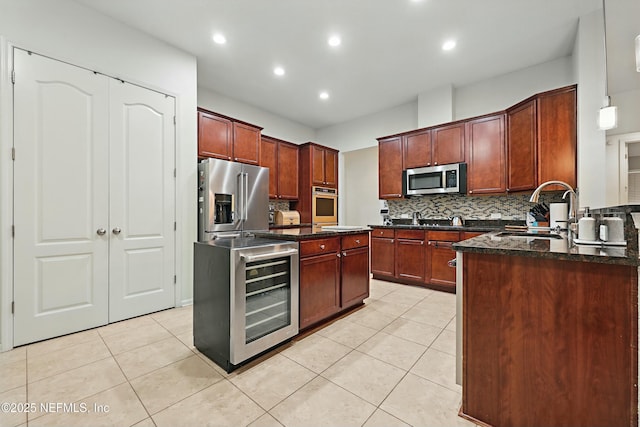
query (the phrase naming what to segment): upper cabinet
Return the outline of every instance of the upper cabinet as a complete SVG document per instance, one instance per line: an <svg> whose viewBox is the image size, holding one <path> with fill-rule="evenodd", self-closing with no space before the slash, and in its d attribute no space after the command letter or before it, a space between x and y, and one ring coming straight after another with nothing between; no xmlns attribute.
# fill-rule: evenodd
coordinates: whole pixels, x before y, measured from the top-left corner
<svg viewBox="0 0 640 427"><path fill-rule="evenodd" d="M210 157L256 165L260 164L261 128L198 108L198 158Z"/></svg>
<svg viewBox="0 0 640 427"><path fill-rule="evenodd" d="M538 154L537 171L539 184L551 180L558 180L563 181L575 188L577 183L577 112L576 85L544 93L537 95L537 128Z"/></svg>
<svg viewBox="0 0 640 427"><path fill-rule="evenodd" d="M432 158L431 129L422 130L403 136L403 157L404 169L419 168L417 167L431 166Z"/></svg>
<svg viewBox="0 0 640 427"><path fill-rule="evenodd" d="M436 127L432 129L432 138L433 142L432 155L433 165L439 165L457 163L465 161L465 122Z"/></svg>
<svg viewBox="0 0 640 427"><path fill-rule="evenodd" d="M403 147L402 136L391 137L378 139L379 157L378 161L379 165L378 175L379 179L379 199L386 199L402 198Z"/></svg>
<svg viewBox="0 0 640 427"><path fill-rule="evenodd" d="M298 146L278 139L266 136L262 136L261 140L260 161L260 166L269 168L269 198L273 199L294 200L298 200Z"/></svg>
<svg viewBox="0 0 640 427"><path fill-rule="evenodd" d="M536 109L536 102L535 98L526 101L511 108L506 112L507 122L507 192L513 192L531 190L537 188L537 139L536 122L537 118Z"/></svg>
<svg viewBox="0 0 640 427"><path fill-rule="evenodd" d="M337 155L337 151L329 148L313 144L311 144L311 163L312 185L325 186L337 188L338 164Z"/></svg>
<svg viewBox="0 0 640 427"><path fill-rule="evenodd" d="M504 128L504 114L498 114L470 120L466 123L467 143L467 164L468 194L502 193L506 191Z"/></svg>

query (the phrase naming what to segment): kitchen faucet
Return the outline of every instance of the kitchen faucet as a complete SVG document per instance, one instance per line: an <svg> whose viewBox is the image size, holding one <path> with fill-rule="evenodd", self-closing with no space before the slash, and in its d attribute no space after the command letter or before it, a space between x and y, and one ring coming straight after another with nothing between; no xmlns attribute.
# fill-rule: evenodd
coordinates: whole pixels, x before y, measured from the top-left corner
<svg viewBox="0 0 640 427"><path fill-rule="evenodd" d="M569 224L577 222L577 217L578 195L570 185L565 182L561 181L547 181L538 186L534 191L531 196L529 201L533 203L537 203L542 189L549 185L559 185L564 187L568 190L563 194L562 198L565 199L568 193L569 195L569 205L568 209L569 213L568 221L568 228L570 229Z"/></svg>

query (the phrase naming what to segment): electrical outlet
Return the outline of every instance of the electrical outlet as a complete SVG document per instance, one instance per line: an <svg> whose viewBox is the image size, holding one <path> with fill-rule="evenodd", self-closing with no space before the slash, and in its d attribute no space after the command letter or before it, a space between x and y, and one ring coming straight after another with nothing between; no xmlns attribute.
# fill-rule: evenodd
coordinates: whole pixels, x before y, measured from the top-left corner
<svg viewBox="0 0 640 427"><path fill-rule="evenodd" d="M501 213L491 213L490 218L493 219L501 219L502 216Z"/></svg>

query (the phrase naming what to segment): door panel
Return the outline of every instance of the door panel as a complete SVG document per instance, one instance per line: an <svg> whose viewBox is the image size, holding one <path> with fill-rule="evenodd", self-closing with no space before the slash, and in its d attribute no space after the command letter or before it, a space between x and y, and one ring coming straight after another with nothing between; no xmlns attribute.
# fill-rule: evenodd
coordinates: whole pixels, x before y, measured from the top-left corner
<svg viewBox="0 0 640 427"><path fill-rule="evenodd" d="M14 168L14 223L16 230L14 245L14 346L102 325L108 323L108 256L109 234L97 235L97 229L108 229L108 161L107 94L108 78L67 64L14 49L16 80L14 87L14 142L16 153Z"/></svg>
<svg viewBox="0 0 640 427"><path fill-rule="evenodd" d="M110 276L109 307L109 321L112 322L174 306L174 175L174 98L133 85L112 80L110 84L110 133L111 137L110 202L110 216L109 233L111 237L109 272Z"/></svg>

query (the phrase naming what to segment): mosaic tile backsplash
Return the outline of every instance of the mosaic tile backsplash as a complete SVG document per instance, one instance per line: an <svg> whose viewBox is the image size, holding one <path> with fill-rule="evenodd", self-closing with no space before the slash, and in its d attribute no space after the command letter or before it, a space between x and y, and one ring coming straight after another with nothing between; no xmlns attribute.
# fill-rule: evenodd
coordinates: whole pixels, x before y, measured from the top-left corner
<svg viewBox="0 0 640 427"><path fill-rule="evenodd" d="M446 219L454 215L460 215L465 219L491 219L491 213L500 213L503 220L526 220L526 214L533 205L529 200L531 193L521 194L486 196L469 196L456 194L428 195L399 200L388 200L390 218L401 218L402 214L412 215L416 211L421 212L422 218L435 219ZM548 203L563 202L562 198L563 192L544 192L538 201Z"/></svg>

